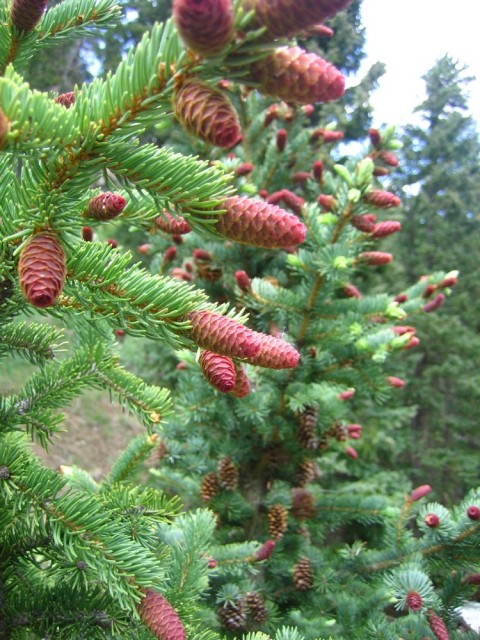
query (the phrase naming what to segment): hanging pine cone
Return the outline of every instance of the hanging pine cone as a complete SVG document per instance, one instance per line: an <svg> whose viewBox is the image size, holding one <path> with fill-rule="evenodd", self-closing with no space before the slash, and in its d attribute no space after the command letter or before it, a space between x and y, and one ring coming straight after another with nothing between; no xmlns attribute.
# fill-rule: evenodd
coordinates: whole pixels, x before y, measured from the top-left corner
<svg viewBox="0 0 480 640"><path fill-rule="evenodd" d="M183 217L179 215L175 217L171 216L166 210L162 210L162 215L156 218L155 223L156 227L165 232L170 234L177 235L183 235L190 232L191 228Z"/></svg>
<svg viewBox="0 0 480 640"><path fill-rule="evenodd" d="M312 482L316 478L317 474L317 466L313 460L305 459L298 465L295 476L295 481L298 486L302 487Z"/></svg>
<svg viewBox="0 0 480 640"><path fill-rule="evenodd" d="M280 338L263 334L259 334L260 348L256 356L248 359L249 364L255 365L272 369L278 369L293 368L297 367L300 357L299 352L291 345Z"/></svg>
<svg viewBox="0 0 480 640"><path fill-rule="evenodd" d="M97 195L90 200L85 211L85 217L91 218L100 221L106 221L114 219L122 212L126 205L126 200L118 194L115 194L111 192L105 192Z"/></svg>
<svg viewBox="0 0 480 640"><path fill-rule="evenodd" d="M147 589L144 596L139 605L139 614L143 622L154 636L160 640L186 640L185 632L181 621L177 613L166 599L159 593L151 589Z"/></svg>
<svg viewBox="0 0 480 640"><path fill-rule="evenodd" d="M345 78L333 65L314 53L309 53L299 47L280 47L270 55L253 64L250 68L251 77L259 86L260 92L267 95L280 98L290 103L304 104L333 101L342 97L345 89Z"/></svg>
<svg viewBox="0 0 480 640"><path fill-rule="evenodd" d="M191 337L199 346L219 354L237 358L253 357L258 353L260 346L259 334L244 326L234 320L220 314L206 310L191 312L188 316L192 326L190 333Z"/></svg>
<svg viewBox="0 0 480 640"><path fill-rule="evenodd" d="M236 375L236 380L235 385L229 394L237 398L242 398L249 394L250 390L250 383L247 375L245 369L241 363L234 363Z"/></svg>
<svg viewBox="0 0 480 640"><path fill-rule="evenodd" d="M400 198L390 192L380 190L372 189L363 196L363 201L371 205L381 208L390 208L399 206L401 202Z"/></svg>
<svg viewBox="0 0 480 640"><path fill-rule="evenodd" d="M268 617L267 609L263 598L260 593L254 592L250 592L246 594L245 601L249 615L256 623L263 624L267 621Z"/></svg>
<svg viewBox="0 0 480 640"><path fill-rule="evenodd" d="M227 601L217 610L217 614L222 627L231 631L238 631L244 628L246 620L246 610L244 600L240 598L235 601Z"/></svg>
<svg viewBox="0 0 480 640"><path fill-rule="evenodd" d="M230 456L226 456L220 460L218 464L218 471L219 485L223 488L229 491L233 491L237 487L238 483L238 470L232 460Z"/></svg>
<svg viewBox="0 0 480 640"><path fill-rule="evenodd" d="M282 505L278 503L269 508L267 519L268 517L268 527L271 537L275 540L280 540L286 531L288 526L288 510Z"/></svg>
<svg viewBox="0 0 480 640"><path fill-rule="evenodd" d="M242 138L240 126L236 112L232 104L223 92L213 88L199 81L193 79L187 81L179 88L174 97L174 113L184 129L212 145L224 148L230 148L239 143Z"/></svg>
<svg viewBox="0 0 480 640"><path fill-rule="evenodd" d="M173 17L179 33L182 39L189 48L195 52L206 57L213 55L228 45L234 37L234 16L231 0L174 0L172 8Z"/></svg>
<svg viewBox="0 0 480 640"><path fill-rule="evenodd" d="M311 561L307 558L303 556L296 564L293 569L293 581L296 589L301 591L305 591L311 589L313 582L313 571Z"/></svg>
<svg viewBox="0 0 480 640"><path fill-rule="evenodd" d="M53 305L62 291L66 275L66 269L65 256L62 244L56 235L48 230L33 235L21 251L18 269L20 286L27 301L34 306L43 308Z"/></svg>
<svg viewBox="0 0 480 640"><path fill-rule="evenodd" d="M216 472L211 472L204 475L201 482L200 493L200 497L202 501L207 502L211 500L218 492L219 488L218 483L218 478Z"/></svg>
<svg viewBox="0 0 480 640"><path fill-rule="evenodd" d="M218 208L225 210L216 223L216 229L222 236L235 241L269 249L278 248L289 248L304 242L306 235L306 228L296 215L289 213L277 206L262 201L240 196L231 196Z"/></svg>
<svg viewBox="0 0 480 640"><path fill-rule="evenodd" d="M35 28L35 27L40 20L47 7L47 0L14 0L11 9L10 17L14 26L19 29L25 31L29 31Z"/></svg>
<svg viewBox="0 0 480 640"><path fill-rule="evenodd" d="M249 29L267 28L263 37L269 40L296 35L303 30L323 22L327 19L334 16L349 4L352 0L243 0L242 5L245 11L255 10L253 22L249 24Z"/></svg>
<svg viewBox="0 0 480 640"><path fill-rule="evenodd" d="M292 502L291 511L292 515L297 519L311 519L316 515L315 502L313 494L307 490L302 488L293 488L291 491Z"/></svg>
<svg viewBox="0 0 480 640"><path fill-rule="evenodd" d="M431 609L429 609L427 613L427 620L432 631L435 636L438 640L449 640L449 635L446 626L444 622L436 612Z"/></svg>
<svg viewBox="0 0 480 640"><path fill-rule="evenodd" d="M236 380L236 375L233 361L229 358L207 350L201 352L199 362L203 373L208 382L216 389L223 393L227 393L233 390Z"/></svg>
<svg viewBox="0 0 480 640"><path fill-rule="evenodd" d="M319 441L317 433L318 408L314 406L307 406L305 408L300 416L297 432L297 437L301 445L305 448L312 450L318 449Z"/></svg>

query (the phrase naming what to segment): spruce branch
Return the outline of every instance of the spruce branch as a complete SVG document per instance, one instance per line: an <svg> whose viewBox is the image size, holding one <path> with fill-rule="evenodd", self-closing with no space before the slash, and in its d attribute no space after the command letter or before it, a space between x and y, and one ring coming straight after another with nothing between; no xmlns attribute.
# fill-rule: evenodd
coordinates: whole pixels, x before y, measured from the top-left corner
<svg viewBox="0 0 480 640"><path fill-rule="evenodd" d="M54 357L54 352L61 346L59 342L63 337L62 332L57 328L53 326L45 324L29 323L25 322L17 323L3 323L0 336L0 358L3 358L13 352L27 359L34 364L44 364L46 360L52 360Z"/></svg>

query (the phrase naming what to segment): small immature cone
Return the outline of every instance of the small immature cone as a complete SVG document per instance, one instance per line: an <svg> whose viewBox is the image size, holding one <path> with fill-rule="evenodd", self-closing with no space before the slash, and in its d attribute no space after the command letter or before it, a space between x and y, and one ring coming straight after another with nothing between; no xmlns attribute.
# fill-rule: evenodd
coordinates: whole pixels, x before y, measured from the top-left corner
<svg viewBox="0 0 480 640"><path fill-rule="evenodd" d="M11 9L10 15L13 25L17 28L24 31L29 31L35 28L35 27L40 20L47 6L47 0L14 0Z"/></svg>
<svg viewBox="0 0 480 640"><path fill-rule="evenodd" d="M370 233L374 231L375 227L375 223L377 218L375 214L365 214L361 215L354 215L350 220L351 225L360 231L366 233Z"/></svg>
<svg viewBox="0 0 480 640"><path fill-rule="evenodd" d="M266 197L266 201L270 204L277 204L281 201L283 197L284 189L280 190L267 195Z"/></svg>
<svg viewBox="0 0 480 640"><path fill-rule="evenodd" d="M338 142L344 138L344 133L340 131L334 130L330 130L322 128L317 128L312 134L310 138L310 142L314 142L318 140L324 143L333 143Z"/></svg>
<svg viewBox="0 0 480 640"><path fill-rule="evenodd" d="M467 512L467 514L468 518L474 521L480 520L480 508L477 506L471 505L473 506L468 507Z"/></svg>
<svg viewBox="0 0 480 640"><path fill-rule="evenodd" d="M251 78L259 84L259 89L261 93L282 99L290 103L302 104L333 101L342 97L345 89L345 79L339 70L316 54L307 52L299 47L280 47L267 57L251 65Z"/></svg>
<svg viewBox="0 0 480 640"><path fill-rule="evenodd" d="M285 507L277 502L268 510L268 527L271 537L275 540L279 540L282 538L288 527L288 513Z"/></svg>
<svg viewBox="0 0 480 640"><path fill-rule="evenodd" d="M246 163L242 163L236 167L235 171L235 175L238 177L244 176L249 174L253 171L254 167L254 165L250 163L244 162Z"/></svg>
<svg viewBox="0 0 480 640"><path fill-rule="evenodd" d="M288 139L288 135L285 129L280 129L277 131L276 140L276 145L279 152L285 151L284 150Z"/></svg>
<svg viewBox="0 0 480 640"><path fill-rule="evenodd" d="M381 135L378 129L372 128L371 128L368 133L371 142L374 147L378 147L380 145L381 141Z"/></svg>
<svg viewBox="0 0 480 640"><path fill-rule="evenodd" d="M282 37L289 37L320 23L334 16L350 4L351 0L243 0L242 5L246 11L254 10L255 14L251 28L257 29L261 27L266 28L265 38L271 40Z"/></svg>
<svg viewBox="0 0 480 640"><path fill-rule="evenodd" d="M268 559L274 551L276 544L275 540L267 540L256 552L254 557L256 561L262 561Z"/></svg>
<svg viewBox="0 0 480 640"><path fill-rule="evenodd" d="M397 221L387 220L375 224L371 236L374 238L380 238L385 237L397 232L401 230L401 223Z"/></svg>
<svg viewBox="0 0 480 640"><path fill-rule="evenodd" d="M151 589L147 589L144 597L138 606L139 614L141 619L145 625L154 636L160 640L186 640L186 634L179 616L167 600L159 593Z"/></svg>
<svg viewBox="0 0 480 640"><path fill-rule="evenodd" d="M176 257L177 255L177 249L175 246L171 246L166 249L166 250L163 256L163 262L166 263L172 262Z"/></svg>
<svg viewBox="0 0 480 640"><path fill-rule="evenodd" d="M423 298L428 298L436 291L437 287L435 284L431 283L425 287L425 289L422 295Z"/></svg>
<svg viewBox="0 0 480 640"><path fill-rule="evenodd" d="M155 221L156 227L165 232L170 234L177 235L182 235L190 232L191 228L190 227L182 216L172 217L168 212L164 210L161 216L158 216Z"/></svg>
<svg viewBox="0 0 480 640"><path fill-rule="evenodd" d="M343 292L346 297L356 298L360 298L363 296L362 295L356 286L350 283L349 283L343 287Z"/></svg>
<svg viewBox="0 0 480 640"><path fill-rule="evenodd" d="M188 48L201 55L207 57L215 54L227 46L234 37L234 14L231 0L174 0L172 8L173 17L180 36Z"/></svg>
<svg viewBox="0 0 480 640"><path fill-rule="evenodd" d="M365 194L363 197L363 201L373 206L381 208L390 208L400 206L401 202L400 198L392 193L391 192L374 189Z"/></svg>
<svg viewBox="0 0 480 640"><path fill-rule="evenodd" d="M45 231L38 233L31 237L21 252L18 267L19 283L26 300L34 306L41 308L52 306L62 291L66 276L66 263L64 249L58 237L53 232Z"/></svg>
<svg viewBox="0 0 480 640"><path fill-rule="evenodd" d="M259 334L260 348L257 354L253 357L248 358L249 365L250 364L271 369L297 368L300 357L299 352L291 345L280 338Z"/></svg>
<svg viewBox="0 0 480 640"><path fill-rule="evenodd" d="M233 462L230 456L225 456L219 461L218 466L218 473L219 485L223 488L229 491L233 491L237 487L238 483L238 479L239 473L237 468Z"/></svg>
<svg viewBox="0 0 480 640"><path fill-rule="evenodd" d="M54 99L54 102L63 106L68 109L69 108L75 103L75 94L72 90L71 92L67 92L59 95Z"/></svg>
<svg viewBox="0 0 480 640"><path fill-rule="evenodd" d="M179 89L174 97L174 113L184 129L212 145L224 148L234 147L242 138L240 126L237 114L232 104L223 92L194 79L185 82Z"/></svg>
<svg viewBox="0 0 480 640"><path fill-rule="evenodd" d="M427 613L427 619L429 626L437 640L449 640L449 636L448 631L444 622L436 612L431 609L429 609Z"/></svg>
<svg viewBox="0 0 480 640"><path fill-rule="evenodd" d="M399 163L399 161L396 155L390 151L384 150L386 151L381 151L378 157L386 164L393 167L397 167Z"/></svg>
<svg viewBox="0 0 480 640"><path fill-rule="evenodd" d="M424 517L424 521L427 526L431 528L435 528L439 526L440 522L440 520L437 514L433 513L429 513Z"/></svg>
<svg viewBox="0 0 480 640"><path fill-rule="evenodd" d="M195 261L204 261L208 262L211 261L212 257L211 253L206 250L199 248L193 250L192 255Z"/></svg>
<svg viewBox="0 0 480 640"><path fill-rule="evenodd" d="M244 627L246 622L246 611L245 604L242 598L239 598L234 601L227 601L217 610L217 614L222 627L230 631L239 631L245 628Z"/></svg>
<svg viewBox="0 0 480 640"><path fill-rule="evenodd" d="M201 483L200 492L200 497L202 501L207 502L211 500L218 492L219 489L217 473L211 472L203 476Z"/></svg>
<svg viewBox="0 0 480 640"><path fill-rule="evenodd" d="M305 203L305 200L291 191L287 189L282 189L282 199L284 204L295 213L300 216L303 207Z"/></svg>
<svg viewBox="0 0 480 640"><path fill-rule="evenodd" d="M293 581L296 588L301 591L305 591L311 589L313 585L313 570L311 562L309 559L304 557L299 560L296 564L293 569Z"/></svg>
<svg viewBox="0 0 480 640"><path fill-rule="evenodd" d="M230 390L230 395L240 399L248 395L250 391L250 383L247 375L245 369L241 363L235 363L235 367L236 379L235 385L231 391Z"/></svg>
<svg viewBox="0 0 480 640"><path fill-rule="evenodd" d="M416 487L410 494L408 500L408 502L415 502L421 499L427 495L431 490L431 489L430 485L423 485Z"/></svg>
<svg viewBox="0 0 480 640"><path fill-rule="evenodd" d="M334 196L325 194L320 194L317 199L317 200L319 204L324 210L329 212L334 210L337 204L336 200L335 200Z"/></svg>
<svg viewBox="0 0 480 640"><path fill-rule="evenodd" d="M402 379L398 377L394 376L389 376L387 379L388 384L393 387L396 388L403 388L405 385L405 381Z"/></svg>
<svg viewBox="0 0 480 640"><path fill-rule="evenodd" d="M349 446L348 445L345 449L345 453L351 458L355 460L357 459L359 454L358 453L353 447Z"/></svg>
<svg viewBox="0 0 480 640"><path fill-rule="evenodd" d="M204 349L201 355L199 361L202 371L206 379L214 388L223 393L228 393L234 388L236 380L236 376L234 364L230 358Z"/></svg>
<svg viewBox="0 0 480 640"><path fill-rule="evenodd" d="M434 311L440 307L443 303L445 299L445 295L443 293L439 293L431 300L422 307L422 310L427 313L430 313Z"/></svg>
<svg viewBox="0 0 480 640"><path fill-rule="evenodd" d="M91 199L88 204L84 216L90 218L100 221L107 221L115 218L122 212L126 205L126 199L119 195L109 192L105 192L99 194Z"/></svg>
<svg viewBox="0 0 480 640"><path fill-rule="evenodd" d="M192 328L190 332L191 337L199 346L219 354L231 357L246 358L256 356L260 349L260 334L223 315L210 311L194 311L188 315Z"/></svg>
<svg viewBox="0 0 480 640"><path fill-rule="evenodd" d="M338 399L344 401L350 400L355 394L355 389L351 388L338 394Z"/></svg>
<svg viewBox="0 0 480 640"><path fill-rule="evenodd" d="M250 278L247 273L243 270L239 270L235 272L235 279L238 287L245 293L250 292L252 286Z"/></svg>
<svg viewBox="0 0 480 640"><path fill-rule="evenodd" d="M93 240L94 232L93 228L89 226L85 226L83 227L82 228L82 236L83 240L89 242Z"/></svg>
<svg viewBox="0 0 480 640"><path fill-rule="evenodd" d="M422 603L422 598L418 592L414 591L410 591L406 597L406 602L409 609L415 612L417 612L421 610L423 602Z"/></svg>
<svg viewBox="0 0 480 640"><path fill-rule="evenodd" d="M232 196L225 201L221 207L226 212L220 216L216 226L217 231L223 236L232 240L265 248L289 248L304 242L307 230L304 224L294 215L289 213L277 206L259 200L251 199L246 197Z"/></svg>
<svg viewBox="0 0 480 640"><path fill-rule="evenodd" d="M370 251L368 252L364 252L359 255L359 259L364 263L369 266L379 266L387 264L391 262L393 258L392 254L384 252L374 251Z"/></svg>
<svg viewBox="0 0 480 640"><path fill-rule="evenodd" d="M323 176L324 166L323 162L320 160L315 160L313 164L313 174L314 178L318 181L321 181Z"/></svg>

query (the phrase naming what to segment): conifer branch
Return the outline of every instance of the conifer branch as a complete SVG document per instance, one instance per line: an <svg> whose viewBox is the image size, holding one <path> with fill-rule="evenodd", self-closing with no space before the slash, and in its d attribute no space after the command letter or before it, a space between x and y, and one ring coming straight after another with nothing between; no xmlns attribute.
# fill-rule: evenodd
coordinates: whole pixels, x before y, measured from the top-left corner
<svg viewBox="0 0 480 640"><path fill-rule="evenodd" d="M50 360L54 358L54 351L60 346L58 342L62 337L62 332L56 328L50 325L40 324L34 323L30 324L24 323L8 323L2 325L2 332L0 336L0 358L4 357L13 352L26 358L34 364L44 364L45 360Z"/></svg>

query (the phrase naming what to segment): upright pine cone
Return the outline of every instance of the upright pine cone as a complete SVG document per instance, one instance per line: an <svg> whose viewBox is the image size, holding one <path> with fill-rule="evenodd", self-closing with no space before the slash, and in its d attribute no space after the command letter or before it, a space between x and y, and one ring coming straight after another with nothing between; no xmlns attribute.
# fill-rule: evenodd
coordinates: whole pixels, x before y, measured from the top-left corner
<svg viewBox="0 0 480 640"><path fill-rule="evenodd" d="M317 473L317 468L315 463L313 460L305 459L298 465L295 476L295 481L298 486L303 487L307 484L311 483L316 477Z"/></svg>
<svg viewBox="0 0 480 640"><path fill-rule="evenodd" d="M232 360L226 356L223 356L208 350L204 350L201 354L199 361L204 375L208 382L216 389L223 393L228 393L234 388L236 380L236 374L234 364Z"/></svg>
<svg viewBox="0 0 480 640"><path fill-rule="evenodd" d="M218 492L218 478L216 472L211 472L204 475L201 482L200 493L200 497L202 501L207 502L213 498Z"/></svg>
<svg viewBox="0 0 480 640"><path fill-rule="evenodd" d="M311 562L307 557L302 557L296 564L293 569L293 581L296 588L301 591L305 591L311 589L313 582L313 571Z"/></svg>
<svg viewBox="0 0 480 640"><path fill-rule="evenodd" d="M231 0L174 0L172 10L174 20L181 38L190 49L203 56L208 57L215 54L229 44L234 36L234 14Z"/></svg>
<svg viewBox="0 0 480 640"><path fill-rule="evenodd" d="M318 449L319 441L317 433L318 409L314 406L307 406L300 416L297 432L297 437L302 447L312 450Z"/></svg>
<svg viewBox="0 0 480 640"><path fill-rule="evenodd" d="M449 635L446 626L444 622L436 612L431 609L429 609L427 613L427 620L432 631L435 636L438 640L449 640Z"/></svg>
<svg viewBox="0 0 480 640"><path fill-rule="evenodd" d="M250 383L247 375L245 369L241 363L235 363L236 380L234 388L230 392L231 395L237 398L242 398L249 394L250 390Z"/></svg>
<svg viewBox="0 0 480 640"><path fill-rule="evenodd" d="M240 598L235 601L226 601L217 611L218 618L223 628L232 631L242 630L244 628L246 620L246 611L245 604L242 598Z"/></svg>
<svg viewBox="0 0 480 640"><path fill-rule="evenodd" d="M140 618L154 636L160 640L186 640L185 632L181 621L177 613L166 599L159 593L151 589L147 589L144 596L139 605L139 610Z"/></svg>
<svg viewBox="0 0 480 640"><path fill-rule="evenodd" d="M259 334L260 338L260 348L258 353L255 357L247 359L250 364L272 369L276 369L293 368L297 367L300 357L299 352L291 345L280 338L263 334Z"/></svg>
<svg viewBox="0 0 480 640"><path fill-rule="evenodd" d="M107 221L115 218L122 212L126 205L126 200L118 194L110 192L105 192L97 195L90 200L85 211L85 217L91 218L100 221Z"/></svg>
<svg viewBox="0 0 480 640"><path fill-rule="evenodd" d="M246 594L245 601L250 617L256 622L260 624L264 624L268 618L268 614L263 597L259 593L255 592L250 592Z"/></svg>
<svg viewBox="0 0 480 640"><path fill-rule="evenodd" d="M306 235L306 227L297 217L275 205L246 197L232 196L226 200L220 208L225 210L216 224L216 229L222 236L235 241L265 248L289 248L304 242Z"/></svg>
<svg viewBox="0 0 480 640"><path fill-rule="evenodd" d="M47 6L47 0L14 0L11 9L10 17L12 22L15 27L21 30L28 31L33 30L40 20Z"/></svg>
<svg viewBox="0 0 480 640"><path fill-rule="evenodd" d="M418 592L414 591L410 591L406 597L406 603L409 609L415 612L417 612L421 610L423 602L421 596Z"/></svg>
<svg viewBox="0 0 480 640"><path fill-rule="evenodd" d="M299 47L280 47L270 55L251 65L250 72L252 80L259 84L260 92L267 95L280 98L290 103L304 104L333 101L342 97L345 89L345 78L333 65L314 53L309 53Z"/></svg>
<svg viewBox="0 0 480 640"><path fill-rule="evenodd" d="M183 217L179 215L174 217L165 210L163 210L162 215L157 217L155 221L156 227L165 232L170 234L177 235L183 235L190 232L191 228Z"/></svg>
<svg viewBox="0 0 480 640"><path fill-rule="evenodd" d="M43 308L53 305L62 291L66 275L66 269L65 256L62 244L56 235L48 230L33 235L21 251L18 268L19 274L19 282L23 293L27 301L36 307Z"/></svg>
<svg viewBox="0 0 480 640"><path fill-rule="evenodd" d="M268 527L271 537L275 540L280 540L283 536L288 526L288 511L282 504L276 503L268 510Z"/></svg>
<svg viewBox="0 0 480 640"><path fill-rule="evenodd" d="M352 0L243 0L242 6L247 11L255 10L254 22L249 24L249 28L255 28L266 27L265 38L271 40L281 37L287 37L292 36L335 15L349 4Z"/></svg>
<svg viewBox="0 0 480 640"><path fill-rule="evenodd" d="M174 96L174 113L184 129L212 145L227 148L235 146L242 138L240 126L236 112L232 104L223 92L192 78L183 83Z"/></svg>
<svg viewBox="0 0 480 640"><path fill-rule="evenodd" d="M199 346L219 354L237 358L254 357L260 349L260 334L223 315L209 311L194 311L188 315L192 328L190 334L192 338Z"/></svg>
<svg viewBox="0 0 480 640"><path fill-rule="evenodd" d="M219 461L218 466L218 471L219 485L223 488L227 490L232 491L237 487L238 483L238 470L232 460L230 456L225 456Z"/></svg>

